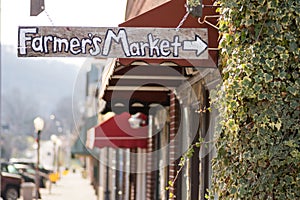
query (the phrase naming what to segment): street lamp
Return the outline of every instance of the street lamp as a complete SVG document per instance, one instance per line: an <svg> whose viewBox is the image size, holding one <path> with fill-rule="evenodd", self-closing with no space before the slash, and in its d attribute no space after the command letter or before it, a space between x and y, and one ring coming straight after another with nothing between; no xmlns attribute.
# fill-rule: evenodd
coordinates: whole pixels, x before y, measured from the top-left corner
<svg viewBox="0 0 300 200"><path fill-rule="evenodd" d="M106 171L106 185L105 196L105 200L110 200L110 196L109 183L109 147L107 147L107 156Z"/></svg>
<svg viewBox="0 0 300 200"><path fill-rule="evenodd" d="M57 140L58 140L57 136L53 134L50 138L53 144L53 155L54 153L53 158L53 171L55 171L56 156L56 148Z"/></svg>
<svg viewBox="0 0 300 200"><path fill-rule="evenodd" d="M60 172L59 167L60 167L59 162L59 150L61 145L61 141L54 133L50 138L53 143L53 149L54 153L53 160L53 168L54 172L56 170L56 177L58 180L60 176Z"/></svg>
<svg viewBox="0 0 300 200"><path fill-rule="evenodd" d="M36 118L35 118L33 122L34 124L35 130L37 133L37 140L36 138L37 144L37 154L36 171L35 183L36 185L36 200L38 200L40 196L39 187L40 182L39 179L39 173L40 155L40 136L42 129L43 131L44 125L44 120L42 118L38 117Z"/></svg>

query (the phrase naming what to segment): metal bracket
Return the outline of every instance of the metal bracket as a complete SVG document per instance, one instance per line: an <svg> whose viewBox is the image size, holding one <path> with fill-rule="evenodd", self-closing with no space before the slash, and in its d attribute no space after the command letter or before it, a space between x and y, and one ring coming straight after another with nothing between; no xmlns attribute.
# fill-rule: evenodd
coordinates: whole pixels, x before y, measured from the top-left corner
<svg viewBox="0 0 300 200"><path fill-rule="evenodd" d="M45 10L45 7L44 0L31 0L30 3L31 1L30 8L30 16L38 16L41 12Z"/></svg>
<svg viewBox="0 0 300 200"><path fill-rule="evenodd" d="M200 17L202 16L202 12L203 6L202 0L199 0L199 1L198 5L190 5L188 0L187 2L187 10L192 16L196 17Z"/></svg>

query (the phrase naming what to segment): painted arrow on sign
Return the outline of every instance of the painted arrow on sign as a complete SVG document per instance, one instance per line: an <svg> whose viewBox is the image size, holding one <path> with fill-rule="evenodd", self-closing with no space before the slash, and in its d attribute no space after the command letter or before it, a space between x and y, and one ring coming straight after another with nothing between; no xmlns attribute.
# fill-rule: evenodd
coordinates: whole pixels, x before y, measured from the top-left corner
<svg viewBox="0 0 300 200"><path fill-rule="evenodd" d="M204 42L197 34L195 37L195 40L191 41L183 41L183 50L189 50L196 51L196 56L198 56L202 54L207 48L207 46L206 42Z"/></svg>
<svg viewBox="0 0 300 200"><path fill-rule="evenodd" d="M36 27L19 27L18 48L18 57L25 57L87 57L112 58L152 58L175 59L208 59L208 53L207 49L208 35L207 29L201 28L183 28L178 31L174 28L126 28L116 27L112 28L82 27L56 27L38 26Z"/></svg>

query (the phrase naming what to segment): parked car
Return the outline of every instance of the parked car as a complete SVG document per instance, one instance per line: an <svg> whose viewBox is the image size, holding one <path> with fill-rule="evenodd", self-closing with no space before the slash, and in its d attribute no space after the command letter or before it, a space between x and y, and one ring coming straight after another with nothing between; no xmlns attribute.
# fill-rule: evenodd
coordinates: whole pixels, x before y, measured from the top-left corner
<svg viewBox="0 0 300 200"><path fill-rule="evenodd" d="M14 174L18 174L19 175L23 178L25 182L30 182L35 183L35 176L29 173L21 173L21 171L20 171L15 167L13 163L6 162L2 162L1 165L1 170L2 172L6 172Z"/></svg>
<svg viewBox="0 0 300 200"><path fill-rule="evenodd" d="M36 169L30 165L24 164L13 163L14 167L18 170L19 173L27 176L30 177L30 176L35 178L36 176ZM41 188L45 188L46 187L46 183L48 180L49 175L43 172L39 171L40 186Z"/></svg>
<svg viewBox="0 0 300 200"><path fill-rule="evenodd" d="M35 169L36 165L36 163L31 162L15 161L11 163L16 164L22 164L32 166L30 167ZM41 164L39 167L39 171L45 174L50 175L48 174L53 173L53 170L45 169Z"/></svg>
<svg viewBox="0 0 300 200"><path fill-rule="evenodd" d="M1 196L3 199L4 200L17 200L20 196L20 191L21 185L23 181L22 177L20 175L8 173L6 172L0 172L1 176Z"/></svg>

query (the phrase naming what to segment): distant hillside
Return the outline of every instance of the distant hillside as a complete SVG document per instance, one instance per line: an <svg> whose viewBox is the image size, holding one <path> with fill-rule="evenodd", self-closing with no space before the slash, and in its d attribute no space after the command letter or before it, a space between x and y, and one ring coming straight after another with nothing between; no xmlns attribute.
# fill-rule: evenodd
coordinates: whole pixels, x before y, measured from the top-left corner
<svg viewBox="0 0 300 200"><path fill-rule="evenodd" d="M79 69L78 66L58 61L54 58L49 59L43 58L19 58L16 56L17 52L15 52L13 47L9 46L2 46L1 59L1 86L2 92L1 97L2 97L14 90L20 91L20 94L24 94L27 98L29 97L28 101L32 100L32 102L39 102L41 108L40 112L45 113L49 112L55 109L57 102L64 97L72 95L73 90L73 86L76 80Z"/></svg>

